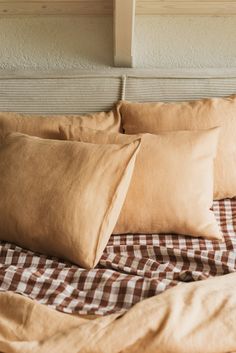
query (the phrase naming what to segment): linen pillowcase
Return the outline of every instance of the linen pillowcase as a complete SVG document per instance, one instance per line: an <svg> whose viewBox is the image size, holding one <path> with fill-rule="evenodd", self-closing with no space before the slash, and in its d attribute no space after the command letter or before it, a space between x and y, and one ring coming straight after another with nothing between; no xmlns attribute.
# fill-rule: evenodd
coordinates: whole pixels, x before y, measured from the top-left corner
<svg viewBox="0 0 236 353"><path fill-rule="evenodd" d="M162 131L192 130L207 129L217 126L221 126L217 155L215 162L214 185L214 199L232 198L236 196L236 95L224 98L217 98L197 100L197 101L169 103L134 103L123 101L118 105L118 111L121 117L124 130L126 134L149 133L157 134Z"/></svg>
<svg viewBox="0 0 236 353"><path fill-rule="evenodd" d="M60 139L59 128L59 124L72 124L76 126L80 126L100 130L105 130L111 132L119 132L121 124L120 123L120 118L115 108L114 110L109 112L104 112L96 113L88 115L50 115L46 116L40 115L34 115L14 113L0 112L0 135L4 135L9 132L18 132L39 137L51 139Z"/></svg>
<svg viewBox="0 0 236 353"><path fill-rule="evenodd" d="M112 133L107 133L69 126L62 126L60 129L62 138L90 143L118 143L128 143L142 136L142 143L138 154L130 187L119 218L113 233L173 233L204 237L210 239L221 239L221 233L213 213L210 209L213 201L213 159L216 153L219 128L200 131L163 132L157 135L146 134L140 135L128 135Z"/></svg>
<svg viewBox="0 0 236 353"><path fill-rule="evenodd" d="M0 145L0 240L12 242L29 249L69 260L85 268L92 268L97 264L107 243L119 216L129 185L140 143L140 139L125 145L103 145L42 139L17 133L13 133L1 138Z"/></svg>

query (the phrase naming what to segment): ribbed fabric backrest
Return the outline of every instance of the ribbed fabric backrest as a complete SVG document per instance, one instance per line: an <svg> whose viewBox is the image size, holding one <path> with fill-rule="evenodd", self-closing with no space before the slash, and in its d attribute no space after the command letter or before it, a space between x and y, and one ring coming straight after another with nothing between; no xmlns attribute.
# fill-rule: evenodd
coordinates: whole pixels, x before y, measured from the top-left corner
<svg viewBox="0 0 236 353"><path fill-rule="evenodd" d="M128 77L126 83L125 96L126 100L143 102L148 101L180 101L196 99L207 97L214 97L224 96L236 93L236 78L155 78L133 77Z"/></svg>
<svg viewBox="0 0 236 353"><path fill-rule="evenodd" d="M39 114L83 114L88 112L105 111L110 110L115 102L120 99L121 93L121 77L89 77L37 79L27 79L23 78L11 79L0 79L0 111L9 111Z"/></svg>
<svg viewBox="0 0 236 353"><path fill-rule="evenodd" d="M123 98L132 101L176 101L196 99L206 97L221 96L225 96L236 93L236 76L205 78L189 78L174 78L151 75L146 76L143 74L138 76L118 74L112 75L84 75L72 77L17 78L0 78L0 111L11 111L28 113L53 114L81 114L98 111L109 110L115 102Z"/></svg>

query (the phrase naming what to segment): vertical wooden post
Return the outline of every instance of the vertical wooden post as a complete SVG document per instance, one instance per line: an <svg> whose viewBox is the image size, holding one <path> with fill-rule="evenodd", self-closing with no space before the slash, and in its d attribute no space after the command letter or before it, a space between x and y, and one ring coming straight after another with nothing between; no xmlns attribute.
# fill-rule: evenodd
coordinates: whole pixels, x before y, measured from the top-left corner
<svg viewBox="0 0 236 353"><path fill-rule="evenodd" d="M134 63L134 55L133 40L134 34L135 12L135 0L114 0L114 62L115 66L122 67L132 67Z"/></svg>

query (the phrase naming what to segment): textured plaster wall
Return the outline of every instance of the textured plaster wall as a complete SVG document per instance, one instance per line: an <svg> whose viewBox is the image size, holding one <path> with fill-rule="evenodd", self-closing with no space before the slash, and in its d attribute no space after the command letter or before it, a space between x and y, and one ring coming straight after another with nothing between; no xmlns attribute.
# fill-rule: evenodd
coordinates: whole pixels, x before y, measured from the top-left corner
<svg viewBox="0 0 236 353"><path fill-rule="evenodd" d="M112 18L106 17L72 17L62 16L60 17L34 17L0 18L0 69L37 69L41 70L62 69L111 69L113 64L112 23ZM236 67L236 17L201 17L195 16L187 17L169 16L165 17L157 16L137 16L136 21L135 39L136 67L152 68L156 67L165 68L181 68Z"/></svg>
<svg viewBox="0 0 236 353"><path fill-rule="evenodd" d="M136 51L136 65L141 67L182 68L203 68L236 67L236 16L228 17L201 17L195 16L187 17L177 16L173 17L149 16L148 19L144 16L138 16L136 23L135 43Z"/></svg>
<svg viewBox="0 0 236 353"><path fill-rule="evenodd" d="M0 68L13 69L38 69L42 70L59 69L94 69L98 68L103 69L111 65L113 61L113 56L112 49L113 45L112 22L112 18L106 17L76 17L72 16L52 17L48 16L46 17L30 17L8 18L0 18Z"/></svg>

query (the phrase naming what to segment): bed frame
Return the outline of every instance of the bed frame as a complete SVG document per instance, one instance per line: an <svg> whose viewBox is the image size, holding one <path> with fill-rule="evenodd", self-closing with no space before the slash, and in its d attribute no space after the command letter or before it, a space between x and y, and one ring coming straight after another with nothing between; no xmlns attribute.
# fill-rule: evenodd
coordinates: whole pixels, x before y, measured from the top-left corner
<svg viewBox="0 0 236 353"><path fill-rule="evenodd" d="M196 99L204 97L223 96L236 93L236 69L222 70L181 70L175 71L167 70L136 70L112 69L105 72L100 72L96 71L92 72L81 71L65 73L59 72L44 73L30 72L0 72L0 111L10 111L40 114L65 114L86 113L104 110L109 110L116 101L123 99L134 101L176 101Z"/></svg>

